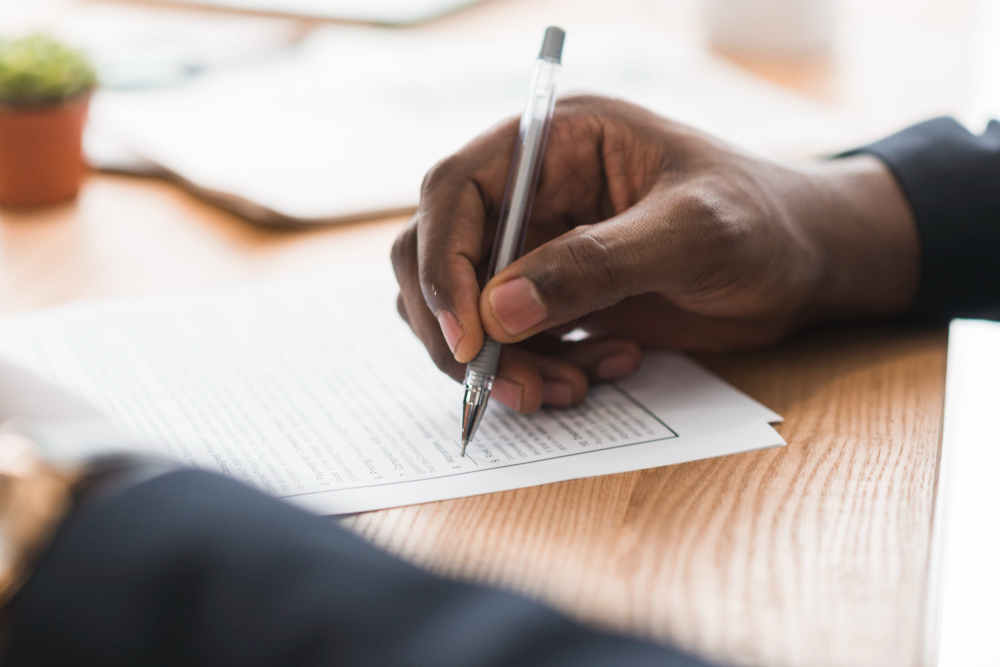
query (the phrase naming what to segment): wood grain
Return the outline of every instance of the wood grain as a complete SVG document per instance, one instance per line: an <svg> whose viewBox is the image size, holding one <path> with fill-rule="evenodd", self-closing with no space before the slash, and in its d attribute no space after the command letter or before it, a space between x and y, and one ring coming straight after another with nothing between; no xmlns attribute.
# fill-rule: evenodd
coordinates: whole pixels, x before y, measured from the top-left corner
<svg viewBox="0 0 1000 667"><path fill-rule="evenodd" d="M168 184L153 179L95 174L89 178L78 201L60 207L37 210L0 209L0 313L53 305L83 298L154 293L159 291L219 285L251 279L322 271L334 265L385 261L388 270L389 247L405 219L399 218L298 232L273 231L259 228L192 198Z"/></svg>
<svg viewBox="0 0 1000 667"><path fill-rule="evenodd" d="M547 601L580 619L680 644L730 662L749 665L917 665L931 512L942 411L945 332L860 328L809 334L770 350L702 360L718 374L787 417L779 429L789 444L785 448L649 470L355 516L344 522L383 547L436 571L507 587Z"/></svg>

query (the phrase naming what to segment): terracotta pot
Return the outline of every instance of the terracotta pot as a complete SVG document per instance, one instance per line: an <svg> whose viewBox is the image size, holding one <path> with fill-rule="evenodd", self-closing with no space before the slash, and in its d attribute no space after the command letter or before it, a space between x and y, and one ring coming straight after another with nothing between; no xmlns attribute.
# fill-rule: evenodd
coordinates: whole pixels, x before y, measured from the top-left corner
<svg viewBox="0 0 1000 667"><path fill-rule="evenodd" d="M79 190L84 170L82 154L82 133L90 98L88 93L59 104L40 107L22 107L0 104L0 204L11 206L36 206L58 203L74 198Z"/></svg>

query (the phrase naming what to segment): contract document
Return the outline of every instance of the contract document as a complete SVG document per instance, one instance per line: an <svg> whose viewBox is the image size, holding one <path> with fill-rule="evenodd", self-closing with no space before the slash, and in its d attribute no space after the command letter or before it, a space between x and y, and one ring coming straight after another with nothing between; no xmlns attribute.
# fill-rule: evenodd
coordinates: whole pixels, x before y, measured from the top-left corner
<svg viewBox="0 0 1000 667"><path fill-rule="evenodd" d="M459 457L461 386L437 370L420 343L396 314L393 273L381 267L300 280L194 294L77 304L0 321L0 358L27 368L100 406L143 446L191 466L221 473L320 513L349 513L510 489L564 480L653 467L785 444L769 423L781 418L679 354L650 353L639 373L623 382L594 386L585 402L575 409L544 409L528 417L493 403L466 457Z"/></svg>

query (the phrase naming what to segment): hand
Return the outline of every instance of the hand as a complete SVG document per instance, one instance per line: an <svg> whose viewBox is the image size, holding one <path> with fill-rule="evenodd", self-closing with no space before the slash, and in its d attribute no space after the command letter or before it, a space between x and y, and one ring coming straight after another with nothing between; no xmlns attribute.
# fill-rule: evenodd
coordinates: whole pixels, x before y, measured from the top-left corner
<svg viewBox="0 0 1000 667"><path fill-rule="evenodd" d="M619 379L638 369L642 346L713 352L771 343L808 324L838 318L890 316L902 313L914 299L919 277L919 244L909 205L888 169L874 157L860 156L808 165L783 164L751 155L712 137L622 101L587 96L564 99L556 107L523 256L479 288L490 253L517 128L516 118L497 126L433 168L425 179L418 211L396 241L391 255L400 287L399 310L442 370L459 380L487 334L505 344L493 396L514 409L530 413L545 403L565 407L583 400L590 382ZM559 336L577 327L587 333L585 341L565 342Z"/></svg>

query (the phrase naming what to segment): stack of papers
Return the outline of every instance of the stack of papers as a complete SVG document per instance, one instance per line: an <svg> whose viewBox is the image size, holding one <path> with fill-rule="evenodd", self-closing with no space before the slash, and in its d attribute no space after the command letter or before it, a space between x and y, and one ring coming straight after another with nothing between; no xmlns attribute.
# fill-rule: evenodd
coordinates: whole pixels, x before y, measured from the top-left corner
<svg viewBox="0 0 1000 667"><path fill-rule="evenodd" d="M288 226L327 223L406 212L416 207L422 177L431 166L501 120L521 113L542 29L499 38L479 35L452 37L369 28L330 27L316 30L293 55L255 66L207 73L187 85L145 92L104 91L94 99L87 142L88 157L95 165L122 168L123 156L131 156L140 170L157 169L206 198L261 225ZM639 35L570 30L565 44L562 93L593 92L629 100L753 150L782 155L811 153L836 144L840 124L826 107L754 78L692 46Z"/></svg>
<svg viewBox="0 0 1000 667"><path fill-rule="evenodd" d="M571 479L636 470L782 445L782 437L768 424L782 418L677 353L649 353L640 372L624 381L594 387L583 405L573 409L545 409L526 417L493 402L465 458L459 456L461 386L435 369L424 349L395 312L395 286L389 271L381 267L295 281L195 294L77 304L0 321L0 357L35 372L102 408L144 447L194 467L218 472L322 514L349 513L499 491Z"/></svg>

